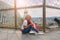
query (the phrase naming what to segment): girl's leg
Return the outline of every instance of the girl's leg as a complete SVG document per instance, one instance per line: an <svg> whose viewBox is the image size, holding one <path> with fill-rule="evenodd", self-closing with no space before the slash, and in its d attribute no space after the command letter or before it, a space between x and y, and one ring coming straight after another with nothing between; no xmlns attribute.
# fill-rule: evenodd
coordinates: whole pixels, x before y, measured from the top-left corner
<svg viewBox="0 0 60 40"><path fill-rule="evenodd" d="M33 27L31 27L31 30L33 30L38 33L39 31Z"/></svg>
<svg viewBox="0 0 60 40"><path fill-rule="evenodd" d="M38 33L39 31L33 27L31 26L29 26L31 32L31 30L33 30Z"/></svg>
<svg viewBox="0 0 60 40"><path fill-rule="evenodd" d="M26 34L24 33L29 33L31 31L31 27L26 28L28 29L24 29L23 28L22 33Z"/></svg>
<svg viewBox="0 0 60 40"><path fill-rule="evenodd" d="M31 26L30 25L27 29L23 29L22 32L23 33L28 33L32 30L33 30L38 33L39 31L33 27Z"/></svg>

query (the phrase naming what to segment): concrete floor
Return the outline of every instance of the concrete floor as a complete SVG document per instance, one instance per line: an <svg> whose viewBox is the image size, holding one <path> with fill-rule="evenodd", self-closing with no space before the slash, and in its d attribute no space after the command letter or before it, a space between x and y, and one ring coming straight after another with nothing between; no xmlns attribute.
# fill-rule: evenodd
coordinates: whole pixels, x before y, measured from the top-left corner
<svg viewBox="0 0 60 40"><path fill-rule="evenodd" d="M47 33L46 33L43 35L30 35L28 34L24 35L26 34L22 35L22 40L60 40L60 29L59 31L55 31Z"/></svg>
<svg viewBox="0 0 60 40"><path fill-rule="evenodd" d="M16 30L6 29L1 29L0 27L0 40L21 40L21 32L17 30L16 32Z"/></svg>
<svg viewBox="0 0 60 40"><path fill-rule="evenodd" d="M56 31L49 32L44 34L45 35L35 35L27 34L23 34L19 31L17 30L5 29L1 29L0 27L0 40L60 40L60 30Z"/></svg>

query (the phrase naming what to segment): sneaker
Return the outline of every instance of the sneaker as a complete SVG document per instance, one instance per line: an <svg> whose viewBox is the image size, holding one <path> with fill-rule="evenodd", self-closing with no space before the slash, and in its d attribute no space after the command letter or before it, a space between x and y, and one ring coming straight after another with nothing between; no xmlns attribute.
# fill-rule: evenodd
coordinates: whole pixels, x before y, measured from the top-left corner
<svg viewBox="0 0 60 40"><path fill-rule="evenodd" d="M39 32L36 34L44 34L44 32Z"/></svg>
<svg viewBox="0 0 60 40"><path fill-rule="evenodd" d="M36 33L34 31L30 31L29 33Z"/></svg>

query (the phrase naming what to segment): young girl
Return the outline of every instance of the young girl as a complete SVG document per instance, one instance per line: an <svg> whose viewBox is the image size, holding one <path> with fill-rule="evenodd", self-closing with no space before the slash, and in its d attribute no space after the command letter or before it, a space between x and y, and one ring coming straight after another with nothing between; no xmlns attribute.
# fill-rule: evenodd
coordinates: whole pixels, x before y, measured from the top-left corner
<svg viewBox="0 0 60 40"><path fill-rule="evenodd" d="M27 34L25 33L29 33L32 29L33 30L37 33L39 33L39 31L33 27L31 26L33 26L33 22L31 20L31 16L29 15L28 14L25 18L24 22L23 20L22 29L22 33ZM41 33L40 32L40 34L41 34Z"/></svg>

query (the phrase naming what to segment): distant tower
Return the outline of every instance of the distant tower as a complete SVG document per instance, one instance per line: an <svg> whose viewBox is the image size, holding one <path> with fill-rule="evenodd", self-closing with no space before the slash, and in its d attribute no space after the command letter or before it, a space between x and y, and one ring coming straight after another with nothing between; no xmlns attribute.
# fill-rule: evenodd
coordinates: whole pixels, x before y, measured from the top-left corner
<svg viewBox="0 0 60 40"><path fill-rule="evenodd" d="M28 12L25 8L24 15L24 20L27 14L28 16Z"/></svg>

